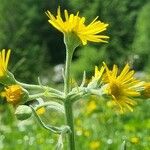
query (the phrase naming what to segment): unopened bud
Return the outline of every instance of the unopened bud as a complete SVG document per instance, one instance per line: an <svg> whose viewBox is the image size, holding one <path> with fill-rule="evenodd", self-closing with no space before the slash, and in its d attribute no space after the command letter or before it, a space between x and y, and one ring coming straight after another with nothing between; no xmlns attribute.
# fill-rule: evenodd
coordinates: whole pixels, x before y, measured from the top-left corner
<svg viewBox="0 0 150 150"><path fill-rule="evenodd" d="M16 109L15 114L18 120L25 120L31 117L32 113L32 109L28 106L24 105L19 105Z"/></svg>

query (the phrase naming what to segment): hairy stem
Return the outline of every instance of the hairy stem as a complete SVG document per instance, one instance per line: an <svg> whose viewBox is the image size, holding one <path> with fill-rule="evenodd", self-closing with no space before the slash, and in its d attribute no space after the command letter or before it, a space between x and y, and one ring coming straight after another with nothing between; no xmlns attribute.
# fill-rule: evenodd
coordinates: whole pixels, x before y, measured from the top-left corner
<svg viewBox="0 0 150 150"><path fill-rule="evenodd" d="M38 90L45 91L45 90L56 93L56 94L63 95L63 92L57 90L53 88L46 86L45 86L41 85L43 86L39 85L29 84L23 83L16 81L17 83L18 84L24 87L25 88L27 88L31 90Z"/></svg>
<svg viewBox="0 0 150 150"><path fill-rule="evenodd" d="M68 48L68 46L66 52L66 57L65 72L64 85L64 89L65 97L66 97L64 105L65 109L66 122L69 127L70 127L71 131L70 135L69 133L68 135L68 139L69 145L68 143L69 149L70 150L75 150L75 146L74 131L73 115L72 108L72 104L67 97L67 96L70 91L70 71L71 63L73 52L73 50Z"/></svg>
<svg viewBox="0 0 150 150"><path fill-rule="evenodd" d="M68 142L69 150L75 150L75 140L74 129L73 114L72 108L72 104L68 102L65 103L65 108L66 120L67 124L70 128L71 129L71 133L69 134L68 135L68 140L69 144Z"/></svg>
<svg viewBox="0 0 150 150"><path fill-rule="evenodd" d="M64 85L64 90L65 96L69 93L70 89L70 70L72 58L72 53L70 53L67 49L66 54L66 58L65 71Z"/></svg>

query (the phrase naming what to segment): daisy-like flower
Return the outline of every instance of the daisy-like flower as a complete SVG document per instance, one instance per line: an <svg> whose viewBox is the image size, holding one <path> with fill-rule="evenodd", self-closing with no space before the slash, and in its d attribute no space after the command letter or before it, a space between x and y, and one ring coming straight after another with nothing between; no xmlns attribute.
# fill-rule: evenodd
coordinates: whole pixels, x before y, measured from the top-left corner
<svg viewBox="0 0 150 150"><path fill-rule="evenodd" d="M10 55L10 51L9 49L7 53L6 54L5 49L3 49L0 53L0 78L4 77L6 74L8 63Z"/></svg>
<svg viewBox="0 0 150 150"><path fill-rule="evenodd" d="M69 15L67 10L64 10L64 17L65 19L63 21L61 14L60 7L58 7L57 14L56 18L50 11L47 11L46 14L49 18L48 22L58 30L63 33L65 34L69 33L73 33L78 36L80 40L81 40L83 45L86 45L87 43L87 41L96 42L108 42L106 41L109 37L104 35L100 35L100 33L107 29L108 24L106 24L98 20L97 21L98 17L95 18L89 25L85 25L85 18L83 17L79 17L79 11L76 15L72 14Z"/></svg>
<svg viewBox="0 0 150 150"><path fill-rule="evenodd" d="M138 91L143 85L143 83L139 81L135 78L134 77L134 72L132 69L130 72L130 68L128 64L126 64L126 65L120 74L118 76L118 67L115 65L114 65L112 70L109 70L106 64L104 62L104 65L106 69L106 74L104 80L104 81L107 85L106 92L107 93L110 95L111 95L113 102L118 106L119 106L122 113L126 111L127 109L131 111L133 111L132 105L133 107L136 103L135 101L130 98L135 97L140 96L140 92Z"/></svg>
<svg viewBox="0 0 150 150"><path fill-rule="evenodd" d="M21 86L19 85L10 85L12 86L7 86L9 87L5 88L5 94L7 102L13 104L14 105L18 104L21 100L23 96L24 92Z"/></svg>

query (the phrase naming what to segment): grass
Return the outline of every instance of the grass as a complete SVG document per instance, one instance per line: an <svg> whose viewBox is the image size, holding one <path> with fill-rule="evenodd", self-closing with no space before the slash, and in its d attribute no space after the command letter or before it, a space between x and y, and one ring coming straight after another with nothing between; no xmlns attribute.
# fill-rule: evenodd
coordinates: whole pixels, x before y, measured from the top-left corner
<svg viewBox="0 0 150 150"><path fill-rule="evenodd" d="M76 142L77 150L120 150L121 145L124 140L126 140L127 150L149 150L150 144L150 120L149 116L150 110L149 111L150 105L149 100L138 100L138 105L135 107L134 112L123 114L125 115L117 115L112 108L108 107L107 102L93 99L91 100L83 100L76 103L74 107L75 122L76 138ZM5 104L4 106L0 106L0 150L47 150L54 149L57 142L58 136L52 134L48 132L39 125L36 121L34 117L28 118L30 119L23 121L17 121L14 115L14 110L12 107ZM64 122L63 116L54 112L47 110L47 113L41 116L44 121L48 123L55 124L59 125ZM96 105L92 107L91 102L92 100ZM64 149L66 150L66 139L64 139L65 143Z"/></svg>

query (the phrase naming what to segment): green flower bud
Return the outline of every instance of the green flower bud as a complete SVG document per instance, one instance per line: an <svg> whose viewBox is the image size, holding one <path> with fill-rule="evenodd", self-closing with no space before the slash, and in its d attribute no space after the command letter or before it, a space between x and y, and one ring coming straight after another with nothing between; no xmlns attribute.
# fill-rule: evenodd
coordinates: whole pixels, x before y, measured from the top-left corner
<svg viewBox="0 0 150 150"><path fill-rule="evenodd" d="M32 109L28 106L24 105L19 105L16 109L15 114L18 120L25 120L31 117L32 113Z"/></svg>

